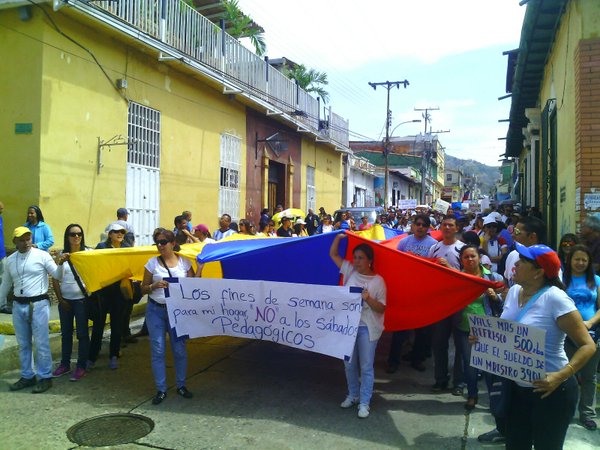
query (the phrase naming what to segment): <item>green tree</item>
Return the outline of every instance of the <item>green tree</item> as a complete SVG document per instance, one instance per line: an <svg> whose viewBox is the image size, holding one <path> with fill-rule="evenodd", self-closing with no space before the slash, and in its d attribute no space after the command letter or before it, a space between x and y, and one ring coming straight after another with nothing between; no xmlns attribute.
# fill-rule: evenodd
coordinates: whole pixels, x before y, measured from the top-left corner
<svg viewBox="0 0 600 450"><path fill-rule="evenodd" d="M322 72L317 71L314 69L307 69L305 65L300 64L290 68L286 66L284 68L284 73L288 78L296 80L299 86L309 93L315 93L322 99L324 103L328 103L329 99L329 93L324 88L328 83L327 74Z"/></svg>
<svg viewBox="0 0 600 450"><path fill-rule="evenodd" d="M241 11L236 0L223 0L223 4L225 8L225 12L223 18L225 21L225 27L228 34L237 39L245 38L249 38L258 56L263 56L267 49L262 28L255 24L252 18Z"/></svg>

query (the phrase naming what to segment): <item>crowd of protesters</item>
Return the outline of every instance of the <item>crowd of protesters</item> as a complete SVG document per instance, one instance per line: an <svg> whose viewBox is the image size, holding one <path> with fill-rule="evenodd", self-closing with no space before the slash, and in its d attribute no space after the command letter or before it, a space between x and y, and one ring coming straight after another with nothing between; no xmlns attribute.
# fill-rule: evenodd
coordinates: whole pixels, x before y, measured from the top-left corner
<svg viewBox="0 0 600 450"><path fill-rule="evenodd" d="M11 288L14 293L12 311L21 365L21 378L9 388L17 391L31 386L36 394L51 388L53 378L67 374L76 382L94 368L100 352L107 314L111 316L111 332L107 366L117 370L121 346L135 342L138 336L150 334L152 366L157 388L153 403L159 405L166 396L165 335L171 333L162 293L166 276L195 276L190 264L174 253L182 243L213 243L236 234L263 237L305 237L339 230L364 231L376 224L404 232L407 236L399 241L398 250L429 259L457 271L502 283L505 287L488 290L462 310L428 327L393 333L387 372L395 373L403 359L415 370L425 371L427 359L433 356L434 377L431 392L463 396L466 387L465 410L472 411L478 403L478 380L483 376L469 365L472 342L467 314L496 316L540 327L547 331L547 358L548 376L530 386L512 383L507 392L511 414L494 414L497 428L478 437L481 442L504 442L515 448L544 447L550 441L559 449L578 402L579 423L587 429L596 430L595 403L599 357L598 342L600 276L596 275L600 265L600 219L590 215L583 221L580 234L564 234L556 252L546 245L545 225L535 209L516 210L510 205L477 213L456 208L443 213L424 207L406 211L391 208L372 219L366 214L356 221L349 210L343 210L336 221L322 206L316 214L311 208L305 217L286 212L279 204L271 216L268 209L262 210L257 228L249 218L234 222L229 214L222 214L213 233L207 224L193 225L190 210L174 218L172 230L157 228L152 237L161 255L146 263L143 283L135 287L129 280L120 280L90 295L69 259L73 252L88 251L82 226L74 223L65 228L61 251L52 258L48 252L56 242L39 206L29 206L25 223L13 231L13 242L17 251L7 258L2 252L0 298L1 312L10 312L6 300ZM337 252L338 235L329 255L345 276L377 281L379 287L363 291L364 311L372 310L372 315L360 316L365 340L359 336L352 361L346 362L348 394L341 407L358 406L358 417L369 417L369 402L373 387L373 357L381 331L385 304L385 284L370 268L374 254L366 247L354 254L354 265L344 264ZM97 250L134 247L136 238L125 208L118 208L117 219L105 228L106 238L96 246ZM49 317L48 274L52 277L61 323L62 351L59 365L52 371L47 324ZM193 396L184 386L187 361L184 341L170 340L175 360L178 394L187 399ZM149 296L144 330L133 336L129 330L129 321L136 294ZM78 339L77 361L73 368L71 362L74 333ZM451 375L449 361L450 337L456 351ZM493 388L495 377L484 374L488 390ZM553 429L551 434L540 427L540 422ZM86 320L93 319L91 338ZM439 229L436 240L430 234ZM0 228L3 207L0 202Z"/></svg>

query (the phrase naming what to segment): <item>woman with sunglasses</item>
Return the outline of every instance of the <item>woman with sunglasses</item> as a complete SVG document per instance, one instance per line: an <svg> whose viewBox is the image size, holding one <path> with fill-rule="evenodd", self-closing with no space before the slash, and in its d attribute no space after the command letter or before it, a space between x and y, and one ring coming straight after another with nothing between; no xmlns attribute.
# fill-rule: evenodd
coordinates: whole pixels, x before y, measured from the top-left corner
<svg viewBox="0 0 600 450"><path fill-rule="evenodd" d="M88 323L88 313L86 303L87 292L81 279L70 262L59 266L57 277L52 279L55 292L59 301L58 307L61 329L61 341L62 345L61 362L57 369L53 372L53 377L59 377L71 371L71 358L73 346L73 321L75 321L78 344L78 356L75 371L71 374L70 381L77 381L85 375L86 362L88 358L90 341ZM61 254L67 257L74 252L89 250L85 245L83 228L78 224L70 224L66 229L64 235L64 246Z"/></svg>
<svg viewBox="0 0 600 450"><path fill-rule="evenodd" d="M187 366L187 359L186 340L177 336L174 330L170 325L166 305L166 299L164 289L168 287L168 282L165 278L194 277L194 271L190 261L174 253L179 250L174 233L161 227L153 232L153 239L161 255L150 259L146 264L142 284L142 294L148 294L148 302L146 312L146 322L149 334L151 350L151 364L157 390L156 394L152 400L152 404L158 405L167 397L166 368L166 340L165 336L168 332L171 349L173 354L176 377L176 393L186 399L192 398L192 393L188 391L185 385Z"/></svg>
<svg viewBox="0 0 600 450"><path fill-rule="evenodd" d="M585 325L596 344L595 347L596 351L587 363L579 370L580 392L578 408L580 422L587 430L597 430L597 425L594 419L596 417L595 406L598 362L600 361L599 337L600 311L598 307L598 292L600 288L600 277L594 273L591 252L587 246L579 244L571 247L567 256L564 274L564 281L567 287L566 292L574 301L577 308L581 315ZM565 349L569 357L575 354L577 346L568 338L565 342Z"/></svg>
<svg viewBox="0 0 600 450"><path fill-rule="evenodd" d="M514 285L508 292L501 318L522 323L546 331L544 352L546 376L531 383L511 382L508 403L506 435L506 449L536 448L543 449L561 449L577 402L577 383L574 374L584 367L595 351L595 346L572 299L564 291L564 286L559 278L560 262L557 254L547 246L539 244L527 247L517 242L516 247L519 256L513 277ZM569 358L564 349L565 336L570 338L579 349Z"/></svg>
<svg viewBox="0 0 600 450"><path fill-rule="evenodd" d="M109 368L114 369L118 369L118 359L120 350L126 299L121 290L121 281L118 281L97 291L97 302L93 317L93 324L89 355L86 370L89 370L94 367L101 348L107 314L110 314L110 335ZM132 247L124 239L127 230L121 225L116 222L112 222L107 229L108 235L106 241L99 243L95 249L102 249L121 248Z"/></svg>
<svg viewBox="0 0 600 450"><path fill-rule="evenodd" d="M560 241L557 252L560 260L563 271L567 268L566 262L568 257L572 250L573 246L580 244L579 238L574 233L568 233L563 235Z"/></svg>

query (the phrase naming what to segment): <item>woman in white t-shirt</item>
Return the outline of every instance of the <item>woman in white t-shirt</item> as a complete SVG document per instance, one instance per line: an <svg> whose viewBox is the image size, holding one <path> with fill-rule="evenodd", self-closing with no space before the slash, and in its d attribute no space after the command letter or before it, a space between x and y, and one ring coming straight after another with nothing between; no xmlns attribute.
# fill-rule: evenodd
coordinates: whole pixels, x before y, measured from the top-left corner
<svg viewBox="0 0 600 450"><path fill-rule="evenodd" d="M361 295L363 301L361 315L354 348L350 361L344 361L348 390L348 395L340 406L345 409L358 404L358 418L365 418L369 416L370 402L374 384L374 357L378 341L384 329L384 314L386 302L386 286L382 277L373 271L374 250L367 244L360 244L353 249L353 264L339 256L339 241L346 237L346 233L339 233L333 240L330 250L330 257L339 269L343 277L345 286L357 286L363 289Z"/></svg>
<svg viewBox="0 0 600 450"><path fill-rule="evenodd" d="M501 318L522 323L546 331L544 352L546 377L531 382L512 382L509 394L506 434L506 449L532 448L547 449L561 449L577 402L577 383L574 376L586 363L595 351L595 346L572 299L564 291L564 286L558 277L561 265L558 255L546 245L534 245L527 247L517 242L516 249L519 254L519 260L516 264L513 279L515 285L508 291ZM564 349L564 342L566 335L579 347L569 360Z"/></svg>
<svg viewBox="0 0 600 450"><path fill-rule="evenodd" d="M164 278L194 277L194 272L190 261L175 254L179 247L176 243L174 232L158 227L153 234L153 239L161 256L151 258L146 264L141 288L143 294L148 294L148 302L146 312L146 322L150 339L151 353L151 363L157 389L157 393L151 401L155 405L161 403L166 397L166 340L165 335L169 333L169 340L174 360L176 379L177 394L188 399L194 395L185 388L187 365L187 359L186 340L178 337L169 323L164 289L168 287L168 283Z"/></svg>
<svg viewBox="0 0 600 450"><path fill-rule="evenodd" d="M61 363L53 373L53 377L58 377L71 372L71 358L73 347L73 336L74 332L73 323L75 321L78 344L78 356L75 370L71 373L70 381L79 381L86 373L86 364L89 353L90 341L88 321L88 313L86 305L87 292L85 286L76 271L71 270L72 263L58 265L57 277L52 279L53 286L59 302L58 308L61 328L61 342L62 346ZM65 230L64 237L64 246L61 254L68 258L74 252L89 250L85 245L83 228L78 224L69 224Z"/></svg>

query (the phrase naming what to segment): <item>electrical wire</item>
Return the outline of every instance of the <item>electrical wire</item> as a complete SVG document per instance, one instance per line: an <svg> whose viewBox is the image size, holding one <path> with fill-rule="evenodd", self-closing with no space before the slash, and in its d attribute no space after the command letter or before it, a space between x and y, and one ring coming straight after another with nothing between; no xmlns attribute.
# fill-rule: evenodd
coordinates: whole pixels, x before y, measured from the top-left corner
<svg viewBox="0 0 600 450"><path fill-rule="evenodd" d="M92 51L62 31L58 26L44 7L37 3L32 0L27 0L29 3L38 8L42 11L53 27L58 33L74 44L88 53L96 64L100 69L110 84L116 91L122 99L123 98L129 104L129 100L125 94L120 90L119 90Z"/></svg>

